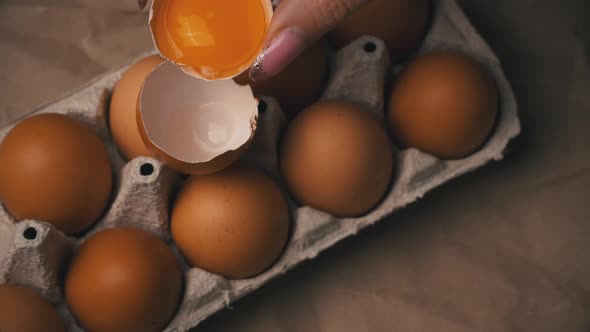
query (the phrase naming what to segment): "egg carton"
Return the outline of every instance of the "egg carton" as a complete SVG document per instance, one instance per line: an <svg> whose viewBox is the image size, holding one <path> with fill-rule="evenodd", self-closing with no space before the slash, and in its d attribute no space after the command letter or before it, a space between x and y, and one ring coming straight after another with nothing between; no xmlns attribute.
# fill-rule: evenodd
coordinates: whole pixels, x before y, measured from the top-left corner
<svg viewBox="0 0 590 332"><path fill-rule="evenodd" d="M302 262L313 258L336 243L381 220L395 211L415 201L437 186L495 160L500 160L509 141L520 133L520 128L515 97L495 55L470 24L455 0L436 0L433 22L419 54L435 49L460 49L486 65L495 77L500 93L500 115L493 135L478 152L462 160L443 161L415 149L397 150L395 177L389 192L377 208L361 218L340 219L309 207L300 207L291 202L293 229L287 248L274 266L259 276L250 279L230 280L187 265L179 254L172 241L168 226L171 197L181 181L180 177L154 159L142 157L124 163L110 137L106 121L110 93L127 67L95 79L79 90L62 99L43 106L30 114L49 113L67 114L94 127L107 146L115 172L115 186L110 205L104 216L88 234L78 239L68 237L44 221L28 220L17 223L4 208L0 206L0 284L16 284L34 288L57 306L66 321L69 331L81 331L68 311L62 295L63 272L68 261L78 245L97 231L113 226L135 226L158 234L173 248L185 270L185 293L178 311L165 330L169 332L187 331L208 317ZM384 109L384 85L389 74L398 72L400 68L391 68L387 49L381 40L370 36L363 36L332 56L330 78L321 100L341 100L359 103L383 119ZM287 124L279 106L273 98L261 97L266 107L261 110L258 120L258 129L251 147L244 158L256 163L278 178L277 159L277 140ZM5 136L14 124L0 129L0 142Z"/></svg>

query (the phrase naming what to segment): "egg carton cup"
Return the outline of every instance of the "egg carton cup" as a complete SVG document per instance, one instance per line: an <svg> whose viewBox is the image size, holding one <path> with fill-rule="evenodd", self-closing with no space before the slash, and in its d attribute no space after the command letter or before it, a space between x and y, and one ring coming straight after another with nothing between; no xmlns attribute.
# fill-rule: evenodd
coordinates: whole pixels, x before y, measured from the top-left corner
<svg viewBox="0 0 590 332"><path fill-rule="evenodd" d="M443 161L414 149L396 151L395 177L389 192L379 206L363 217L350 219L339 219L310 207L300 207L290 200L293 223L291 238L282 256L269 270L254 278L230 280L187 265L172 242L168 226L171 197L182 179L155 159L142 157L124 163L109 135L106 118L110 93L127 67L93 80L84 87L62 99L43 106L30 114L49 113L66 114L93 126L107 146L115 172L115 186L110 204L102 219L82 238L70 238L43 221L28 220L17 223L4 208L0 206L0 284L15 284L34 288L58 307L66 322L69 331L81 331L67 309L62 292L65 265L79 244L96 232L109 227L122 226L135 226L158 234L170 245L183 265L185 272L185 292L178 311L165 330L169 332L186 331L196 326L206 318L306 260L312 259L325 249L371 225L420 198L435 187L495 160L500 160L509 141L520 133L520 128L515 97L495 55L470 24L455 0L437 0L435 4L433 23L419 53L445 48L458 49L469 54L487 66L494 76L500 92L500 113L494 133L478 152L462 160ZM391 72L398 72L400 68L391 68L386 48L382 41L369 35L358 39L332 56L330 79L321 100L342 100L361 104L383 119L384 109L384 86L386 78ZM273 98L261 97L266 107L260 110L257 130L251 147L244 158L259 165L279 180L276 151L279 137L287 123L279 106ZM0 142L13 126L9 125L0 130Z"/></svg>

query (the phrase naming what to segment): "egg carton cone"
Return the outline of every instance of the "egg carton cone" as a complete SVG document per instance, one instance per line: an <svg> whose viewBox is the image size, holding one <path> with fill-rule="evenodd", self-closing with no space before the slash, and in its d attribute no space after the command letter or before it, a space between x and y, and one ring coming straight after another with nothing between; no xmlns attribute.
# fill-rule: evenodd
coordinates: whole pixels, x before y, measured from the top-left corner
<svg viewBox="0 0 590 332"><path fill-rule="evenodd" d="M371 225L420 198L433 188L495 160L500 160L510 140L521 133L515 97L496 56L470 24L455 0L437 0L435 4L434 21L419 53L437 49L458 49L471 55L489 68L497 83L500 95L500 115L493 135L478 152L462 160L443 161L415 149L396 151L395 177L388 194L376 208L362 218L338 219L326 213L290 202L293 221L292 235L282 256L270 269L254 278L230 280L187 265L174 247L169 230L169 212L173 193L181 182L181 178L155 159L143 157L124 162L110 137L106 121L110 93L127 67L93 80L79 90L61 99L42 106L30 114L49 113L65 114L91 125L99 134L107 146L115 172L115 187L109 207L100 221L82 238L70 238L42 220L28 220L17 223L4 208L0 206L0 284L15 284L34 288L60 309L70 331L82 331L68 311L62 292L64 266L79 245L96 232L109 227L136 226L161 236L172 247L185 270L185 292L179 309L164 331L169 332L187 331L211 315L303 262L313 258L329 247ZM380 39L365 35L331 56L330 78L321 100L341 100L359 103L369 111L383 118L384 110L384 86L387 75L400 69L390 67L386 47ZM286 120L277 102L271 97L262 97L258 126L251 148L243 158L259 165L280 181L276 154L278 138L285 128ZM0 129L1 141L15 124Z"/></svg>

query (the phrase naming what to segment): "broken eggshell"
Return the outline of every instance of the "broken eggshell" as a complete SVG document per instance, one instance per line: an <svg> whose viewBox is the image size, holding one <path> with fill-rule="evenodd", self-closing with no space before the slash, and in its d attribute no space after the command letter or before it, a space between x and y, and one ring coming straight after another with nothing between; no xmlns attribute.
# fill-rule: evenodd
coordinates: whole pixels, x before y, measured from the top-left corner
<svg viewBox="0 0 590 332"><path fill-rule="evenodd" d="M273 14L273 4L271 0L249 0L258 2L263 13L259 13L264 20L264 28L262 33L252 31L251 36L257 40L255 48L239 59L233 59L227 62L232 63L233 67L229 70L225 69L222 73L211 71L216 70L204 63L184 63L170 58L182 55L187 48L216 45L218 36L208 30L209 26L202 16L191 14L180 18L185 21L189 19L189 23L203 31L187 31L198 40L193 41L193 45L180 45L175 41L167 27L162 26L170 23L165 13L172 0L151 1L149 13L148 24L153 43L159 55L181 67L187 74L204 80L211 81L233 78L248 70L254 63L263 50L265 37ZM256 18L251 15L242 15L239 20L226 18L225 26L237 26L230 42L234 51L247 32L241 28L252 26L252 20ZM170 50L165 51L161 40L158 40L158 29L163 29ZM216 54L220 56L226 54L235 54L235 52L221 50ZM212 16L216 13L207 13L208 16ZM178 29L182 28L178 24Z"/></svg>
<svg viewBox="0 0 590 332"><path fill-rule="evenodd" d="M209 174L223 169L233 163L243 154L253 138L257 126L258 112L257 102L249 86L240 86L232 80L205 81L187 74L178 66L170 62L164 62L153 70L145 80L139 96L137 119L141 136L146 145L156 157L169 167L181 173L194 174Z"/></svg>

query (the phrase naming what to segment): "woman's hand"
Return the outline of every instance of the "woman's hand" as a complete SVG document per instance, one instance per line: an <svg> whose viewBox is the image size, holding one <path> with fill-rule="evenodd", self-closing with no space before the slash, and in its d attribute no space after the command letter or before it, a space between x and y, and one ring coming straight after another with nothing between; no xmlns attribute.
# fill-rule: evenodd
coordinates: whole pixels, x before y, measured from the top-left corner
<svg viewBox="0 0 590 332"><path fill-rule="evenodd" d="M307 46L311 45L334 27L349 14L370 0L282 0L275 10L265 42L265 49L250 70L250 77L254 80L264 80L276 75L301 53Z"/></svg>
<svg viewBox="0 0 590 332"><path fill-rule="evenodd" d="M264 50L250 70L250 77L254 80L262 80L267 79L277 74L299 55L305 48L315 42L353 11L370 0L282 0L275 11L266 37ZM145 7L147 0L138 0L141 10Z"/></svg>

